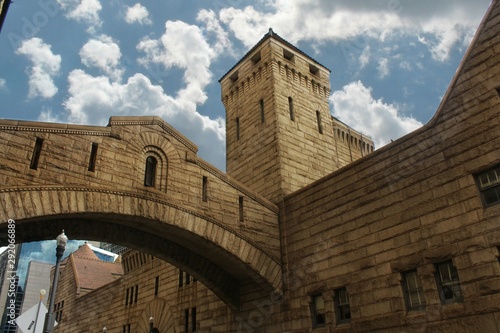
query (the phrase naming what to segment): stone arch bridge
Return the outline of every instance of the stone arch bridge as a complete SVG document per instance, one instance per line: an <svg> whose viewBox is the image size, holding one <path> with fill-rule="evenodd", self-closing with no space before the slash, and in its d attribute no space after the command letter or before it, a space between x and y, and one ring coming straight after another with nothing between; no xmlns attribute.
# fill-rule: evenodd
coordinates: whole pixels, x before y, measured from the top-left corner
<svg viewBox="0 0 500 333"><path fill-rule="evenodd" d="M16 221L16 243L54 238L64 228L69 238L104 241L123 245L146 252L165 260L188 272L202 282L230 306L238 307L242 288L262 289L267 292L281 289L282 280L278 218L278 207L232 179L224 173L197 157L197 147L190 141L159 117L111 117L107 127L0 120L0 245L6 245L8 218Z"/></svg>

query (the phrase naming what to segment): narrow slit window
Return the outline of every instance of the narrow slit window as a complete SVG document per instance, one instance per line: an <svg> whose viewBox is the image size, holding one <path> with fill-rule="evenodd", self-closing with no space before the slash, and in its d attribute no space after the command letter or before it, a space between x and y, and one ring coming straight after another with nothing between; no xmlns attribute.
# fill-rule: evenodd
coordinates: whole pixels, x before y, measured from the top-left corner
<svg viewBox="0 0 500 333"><path fill-rule="evenodd" d="M179 287L182 287L183 285L184 280L183 277L183 271L181 270L179 270Z"/></svg>
<svg viewBox="0 0 500 333"><path fill-rule="evenodd" d="M125 305L126 307L129 303L129 288L126 289Z"/></svg>
<svg viewBox="0 0 500 333"><path fill-rule="evenodd" d="M191 277L189 273L186 273L185 276L186 276L185 283L187 285L189 285L191 281Z"/></svg>
<svg viewBox="0 0 500 333"><path fill-rule="evenodd" d="M154 295L157 296L158 296L159 290L159 276L156 276L155 281Z"/></svg>
<svg viewBox="0 0 500 333"><path fill-rule="evenodd" d="M134 303L137 303L138 299L138 285L136 285L135 288L135 296Z"/></svg>
<svg viewBox="0 0 500 333"><path fill-rule="evenodd" d="M90 154L88 167L88 171L94 172L95 170L96 161L98 148L98 143L93 142L91 146L91 150Z"/></svg>
<svg viewBox="0 0 500 333"><path fill-rule="evenodd" d="M187 333L189 332L189 309L185 309L184 312L184 332Z"/></svg>
<svg viewBox="0 0 500 333"><path fill-rule="evenodd" d="M320 111L318 110L317 109L316 113L318 129L318 132L321 134L323 134L322 124Z"/></svg>
<svg viewBox="0 0 500 333"><path fill-rule="evenodd" d="M40 138L37 137L35 143L30 164L30 169L37 170L40 156L44 139Z"/></svg>
<svg viewBox="0 0 500 333"><path fill-rule="evenodd" d="M294 111L293 98L292 97L288 97L289 112L290 118L293 122L295 119L294 115Z"/></svg>
<svg viewBox="0 0 500 333"><path fill-rule="evenodd" d="M203 202L207 202L208 200L208 178L207 176L203 176L202 183L202 200Z"/></svg>
<svg viewBox="0 0 500 333"><path fill-rule="evenodd" d="M193 307L191 310L191 330L192 332L196 332L196 307Z"/></svg>
<svg viewBox="0 0 500 333"><path fill-rule="evenodd" d="M240 138L240 121L238 116L235 121L236 129L236 140L238 141Z"/></svg>
<svg viewBox="0 0 500 333"><path fill-rule="evenodd" d="M262 99L260 99L259 103L261 119L261 123L264 123L265 121L265 117L264 100Z"/></svg>
<svg viewBox="0 0 500 333"><path fill-rule="evenodd" d="M244 200L243 196L239 196L239 221L242 222L244 221Z"/></svg>
<svg viewBox="0 0 500 333"><path fill-rule="evenodd" d="M157 162L156 158L152 156L148 156L146 160L145 173L144 185L150 187L154 187L155 183L156 172Z"/></svg>

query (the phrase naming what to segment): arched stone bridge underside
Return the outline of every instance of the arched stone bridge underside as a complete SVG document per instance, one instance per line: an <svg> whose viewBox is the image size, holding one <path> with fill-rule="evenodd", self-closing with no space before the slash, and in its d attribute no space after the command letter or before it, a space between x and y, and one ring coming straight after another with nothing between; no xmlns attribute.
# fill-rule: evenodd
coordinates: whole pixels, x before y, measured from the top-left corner
<svg viewBox="0 0 500 333"><path fill-rule="evenodd" d="M39 240L52 239L64 228L69 237L75 239L89 239L119 244L145 252L167 261L184 270L197 278L229 305L235 307L239 304L238 292L240 283L252 281L267 290L276 290L281 288L281 267L278 259L259 248L253 241L235 233L221 223L179 206L174 202L129 193L110 190L86 188L48 186L40 187L6 188L0 189L0 201L2 209L0 213L0 232L2 244L6 244L7 225L6 221L11 218L16 220L16 242L20 243Z"/></svg>

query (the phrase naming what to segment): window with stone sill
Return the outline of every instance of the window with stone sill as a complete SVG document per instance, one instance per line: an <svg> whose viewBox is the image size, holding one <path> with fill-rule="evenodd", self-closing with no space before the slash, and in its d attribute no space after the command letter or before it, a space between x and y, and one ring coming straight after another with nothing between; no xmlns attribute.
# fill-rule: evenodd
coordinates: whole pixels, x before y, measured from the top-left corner
<svg viewBox="0 0 500 333"><path fill-rule="evenodd" d="M423 292L420 278L416 270L412 270L401 273L403 279L402 283L406 306L408 310L415 310L424 309L426 304Z"/></svg>
<svg viewBox="0 0 500 333"><path fill-rule="evenodd" d="M311 297L311 301L310 308L311 306L312 323L312 327L314 328L321 327L325 326L326 320L326 312L324 300L322 294L316 294Z"/></svg>
<svg viewBox="0 0 500 333"><path fill-rule="evenodd" d="M490 169L483 172L479 173L475 176L477 185L479 190L481 194L482 201L484 206L487 207L498 204L500 204L500 165L496 165L496 166Z"/></svg>
<svg viewBox="0 0 500 333"><path fill-rule="evenodd" d="M439 292L441 300L443 304L458 303L463 302L460 286L459 276L456 268L451 260L437 264L436 265L436 278Z"/></svg>
<svg viewBox="0 0 500 333"><path fill-rule="evenodd" d="M351 319L350 305L348 293L346 287L340 288L335 290L335 308L337 322L340 323L349 322Z"/></svg>

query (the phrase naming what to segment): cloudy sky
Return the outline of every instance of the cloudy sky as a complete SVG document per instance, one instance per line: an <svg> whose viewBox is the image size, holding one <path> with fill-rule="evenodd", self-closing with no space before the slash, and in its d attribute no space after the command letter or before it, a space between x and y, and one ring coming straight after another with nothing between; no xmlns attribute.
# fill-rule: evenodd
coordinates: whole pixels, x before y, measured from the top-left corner
<svg viewBox="0 0 500 333"><path fill-rule="evenodd" d="M341 120L373 138L377 148L419 127L432 117L476 29L488 7L490 0L262 0L161 0L139 1L119 0L16 0L11 6L0 37L0 118L106 125L111 115L158 115L171 124L199 146L199 156L225 171L225 112L220 99L219 79L272 27L274 31L331 70L331 113Z"/></svg>

